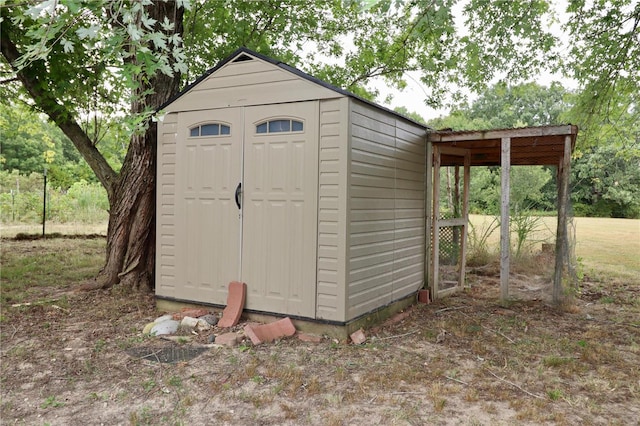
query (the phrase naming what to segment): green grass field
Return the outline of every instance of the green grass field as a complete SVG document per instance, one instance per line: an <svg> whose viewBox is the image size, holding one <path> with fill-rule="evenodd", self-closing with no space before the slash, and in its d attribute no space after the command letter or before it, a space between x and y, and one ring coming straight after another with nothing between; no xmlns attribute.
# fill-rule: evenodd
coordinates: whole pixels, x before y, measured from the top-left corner
<svg viewBox="0 0 640 426"><path fill-rule="evenodd" d="M576 256L584 262L585 267L595 269L602 274L628 275L640 281L640 220L622 219L576 218Z"/></svg>
<svg viewBox="0 0 640 426"><path fill-rule="evenodd" d="M632 219L592 218L574 217L576 241L576 256L586 272L623 278L635 278L640 282L640 220ZM46 228L47 233L59 233L67 235L97 234L106 235L107 223L94 224L74 223L47 223ZM541 217L536 231L529 240L534 242L531 248L539 250L543 242L553 243L555 237L556 217ZM42 225L34 224L23 224L13 225L1 224L0 229L0 235L4 238L13 238L19 233L38 234L42 232ZM470 215L470 221L479 230L492 220L492 216ZM499 227L491 235L488 240L489 248L495 252L499 246Z"/></svg>
<svg viewBox="0 0 640 426"><path fill-rule="evenodd" d="M629 279L640 282L640 220L634 219L592 218L577 217L574 220L576 245L575 252L578 260L587 273L614 278ZM556 217L541 217L537 230L530 239L535 242L532 248L539 250L543 242L551 243L555 241L555 234L557 223ZM471 215L470 220L477 229L488 226L493 218L489 216ZM490 248L497 252L500 237L498 228L491 235L488 240Z"/></svg>
<svg viewBox="0 0 640 426"><path fill-rule="evenodd" d="M107 230L107 222L88 223L74 222L59 223L52 221L48 221L45 225L45 234L57 233L65 235L79 235L98 234L106 236ZM0 237L5 238L13 238L20 233L42 235L42 224L24 223L2 223L0 226Z"/></svg>

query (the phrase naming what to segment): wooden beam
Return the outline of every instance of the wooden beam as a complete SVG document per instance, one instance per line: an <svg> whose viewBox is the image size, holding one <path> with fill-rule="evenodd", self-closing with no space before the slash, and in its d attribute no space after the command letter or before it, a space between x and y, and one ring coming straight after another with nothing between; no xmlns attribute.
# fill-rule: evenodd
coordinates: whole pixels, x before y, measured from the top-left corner
<svg viewBox="0 0 640 426"><path fill-rule="evenodd" d="M561 154L549 155L541 157L515 157L512 152L511 165L514 166L524 166L528 165L533 166L541 166L545 165L550 166L557 166L562 156ZM496 156L484 156L480 157L472 155L471 158L471 166L501 166L501 155L497 154ZM461 159L450 156L441 158L441 167L454 166L463 166Z"/></svg>
<svg viewBox="0 0 640 426"><path fill-rule="evenodd" d="M511 144L512 152L516 148L536 148L547 146L558 146L562 150L564 143L564 135L550 135L552 136L537 137L539 136L531 137L530 136L517 138L511 137ZM432 144L440 146L449 146L461 149L469 149L474 150L486 148L493 149L500 149L501 145L501 138L497 138L495 139L476 139L466 140L466 139L451 141L433 141Z"/></svg>
<svg viewBox="0 0 640 426"><path fill-rule="evenodd" d="M509 137L501 138L501 223L500 240L501 244L500 253L500 298L504 303L508 298L508 291L510 267L510 246L509 223L510 218L509 214L510 194L510 143L511 141Z"/></svg>
<svg viewBox="0 0 640 426"><path fill-rule="evenodd" d="M511 154L511 165L550 165L557 166L564 153L564 146L553 147L555 149L539 149L535 151L527 151L522 148L516 149L512 145L510 150ZM486 165L501 165L501 150L498 148L493 150L481 149L471 150L471 166ZM443 154L441 158L441 166L459 165L463 166L463 157L450 154Z"/></svg>
<svg viewBox="0 0 640 426"><path fill-rule="evenodd" d="M437 146L441 155L451 155L463 158L467 155L468 151L467 149L463 148L453 147L449 145L445 145L441 144Z"/></svg>
<svg viewBox="0 0 640 426"><path fill-rule="evenodd" d="M560 144L554 145L542 145L535 147L515 147L511 144L511 150L512 156L516 155L525 156L540 156L551 155L562 156L564 151L564 141ZM489 148L481 147L483 148L470 149L471 154L475 156L480 154L489 155L494 155L498 156L500 151L500 147L487 147ZM448 154L443 152L444 155Z"/></svg>
<svg viewBox="0 0 640 426"><path fill-rule="evenodd" d="M518 129L504 129L477 131L443 132L434 132L430 137L433 142L448 142L476 140L513 138L528 137L536 137L564 135L573 135L577 134L577 127L572 125L562 125L558 126L552 126L530 127Z"/></svg>

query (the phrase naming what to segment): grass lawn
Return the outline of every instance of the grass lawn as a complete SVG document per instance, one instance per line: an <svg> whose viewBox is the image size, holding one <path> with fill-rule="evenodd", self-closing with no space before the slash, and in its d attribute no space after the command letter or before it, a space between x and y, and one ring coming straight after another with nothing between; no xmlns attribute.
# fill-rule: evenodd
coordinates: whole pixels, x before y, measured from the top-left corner
<svg viewBox="0 0 640 426"><path fill-rule="evenodd" d="M255 347L246 339L236 347L206 346L210 336L233 331L242 336L243 326L182 335L177 343L141 334L144 325L158 316L152 295L133 294L120 287L86 293L73 291L77 283L95 275L103 264L105 238L28 240L1 240L0 267L0 416L3 424L124 424L137 425L218 424L308 425L381 424L389 425L434 424L443 425L636 424L640 415L640 280L637 261L639 222L604 219L577 219L578 255L588 270L572 304L559 311L541 297L551 272L549 264L538 264L530 276L516 271L512 276L515 299L506 305L498 302L499 280L495 275L468 273L468 290L429 304L417 305L375 328L365 330L367 341L359 346L325 337L317 344L291 338ZM193 359L163 364L153 354L204 350ZM486 218L472 218L477 223Z"/></svg>
<svg viewBox="0 0 640 426"><path fill-rule="evenodd" d="M640 220L625 219L576 218L576 256L582 259L586 267L606 276L611 274L639 278L640 274Z"/></svg>
<svg viewBox="0 0 640 426"><path fill-rule="evenodd" d="M47 222L45 225L45 231L46 235L57 233L65 235L80 235L95 234L106 235L107 231L107 222L91 223L79 223L69 222L65 223ZM3 238L13 238L19 233L41 235L42 233L42 224L24 223L13 223L7 224L3 223L0 227L0 236Z"/></svg>
<svg viewBox="0 0 640 426"><path fill-rule="evenodd" d="M52 238L51 239L26 241L15 241L1 240L2 248L0 255L0 270L1 290L0 297L3 308L8 304L13 304L27 301L39 294L43 294L53 289L57 292L67 290L75 283L94 277L103 265L105 258L105 238Z"/></svg>
<svg viewBox="0 0 640 426"><path fill-rule="evenodd" d="M640 234L640 220L634 219L612 219L575 217L574 221L576 246L575 251L577 259L582 265L585 273L598 276L619 277L625 279L640 279ZM554 242L557 223L556 217L540 217L540 221L531 239L537 241L534 247L535 250L539 250L542 242ZM471 215L469 219L478 230L488 227L494 217L489 216ZM499 227L489 236L489 242L493 250L497 250L499 246Z"/></svg>

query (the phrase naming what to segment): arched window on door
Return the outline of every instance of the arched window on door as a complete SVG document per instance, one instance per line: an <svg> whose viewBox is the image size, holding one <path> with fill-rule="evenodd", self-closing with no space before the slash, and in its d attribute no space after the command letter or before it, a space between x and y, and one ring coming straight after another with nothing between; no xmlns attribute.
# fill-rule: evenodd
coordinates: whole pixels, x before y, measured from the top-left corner
<svg viewBox="0 0 640 426"><path fill-rule="evenodd" d="M205 124L198 125L190 128L190 137L198 137L221 136L230 135L230 126L222 123L207 123Z"/></svg>
<svg viewBox="0 0 640 426"><path fill-rule="evenodd" d="M276 119L262 122L256 125L256 133L259 134L279 133L288 132L288 133L295 132L300 132L304 131L304 126L303 122L293 119Z"/></svg>

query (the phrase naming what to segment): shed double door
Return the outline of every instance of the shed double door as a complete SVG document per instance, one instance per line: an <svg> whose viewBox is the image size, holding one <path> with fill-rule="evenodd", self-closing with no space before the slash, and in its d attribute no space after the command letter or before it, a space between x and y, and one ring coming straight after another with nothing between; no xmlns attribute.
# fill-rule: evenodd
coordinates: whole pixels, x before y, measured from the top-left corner
<svg viewBox="0 0 640 426"><path fill-rule="evenodd" d="M217 110L182 113L180 117L179 133L190 136L191 129L211 123L229 126L228 134L188 137L184 146L183 178L182 191L185 211L183 215L185 270L186 298L216 304L226 304L229 281L241 281L247 284L246 309L308 317L315 317L318 159L318 102L307 102L263 106L229 108Z"/></svg>

